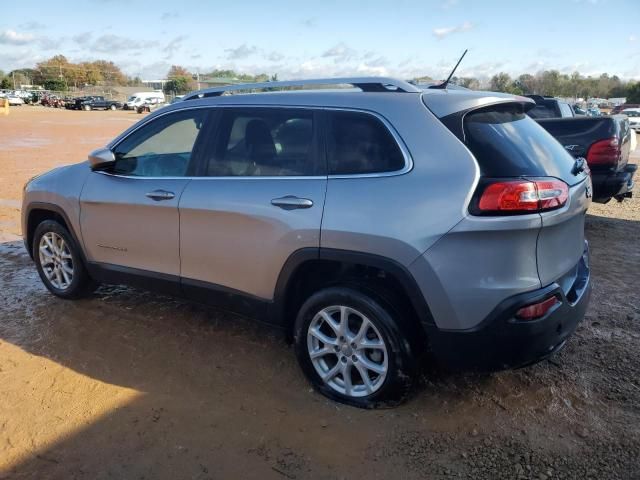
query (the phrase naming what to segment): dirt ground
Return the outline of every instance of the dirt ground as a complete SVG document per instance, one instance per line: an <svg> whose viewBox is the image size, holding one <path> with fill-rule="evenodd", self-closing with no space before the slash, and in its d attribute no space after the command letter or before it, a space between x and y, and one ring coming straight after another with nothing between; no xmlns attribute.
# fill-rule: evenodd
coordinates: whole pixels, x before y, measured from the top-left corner
<svg viewBox="0 0 640 480"><path fill-rule="evenodd" d="M312 391L297 367L293 352L278 332L245 319L205 307L124 287L101 287L92 298L72 303L48 295L18 237L21 187L29 177L60 164L82 161L90 150L101 145L140 118L136 113L63 111L22 106L0 121L0 479L228 479L485 478L640 479L640 244L640 195L622 204L593 205L587 219L587 236L592 248L593 297L587 316L564 350L547 361L525 369L487 375L457 374L431 367L407 404L393 410L365 411L334 404Z"/></svg>

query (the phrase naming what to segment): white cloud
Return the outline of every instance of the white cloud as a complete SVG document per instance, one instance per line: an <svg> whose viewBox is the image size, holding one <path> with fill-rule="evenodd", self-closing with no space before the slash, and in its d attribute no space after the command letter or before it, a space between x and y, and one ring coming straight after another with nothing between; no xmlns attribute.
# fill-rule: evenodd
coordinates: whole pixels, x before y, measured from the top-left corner
<svg viewBox="0 0 640 480"><path fill-rule="evenodd" d="M163 51L165 54L165 59L171 58L175 52L181 48L184 40L188 37L184 35L179 35L171 40L163 49Z"/></svg>
<svg viewBox="0 0 640 480"><path fill-rule="evenodd" d="M279 52L273 51L265 55L265 58L268 60L272 62L279 62L284 59L285 55Z"/></svg>
<svg viewBox="0 0 640 480"><path fill-rule="evenodd" d="M445 38L445 37L454 33L459 33L468 31L474 28L474 24L466 20L463 24L457 26L449 27L445 27L437 28L433 29L433 34L438 40Z"/></svg>
<svg viewBox="0 0 640 480"><path fill-rule="evenodd" d="M345 44L344 42L340 42L331 48L325 51L322 55L323 58L333 58L335 63L348 61L352 59L356 56L356 51L350 47Z"/></svg>
<svg viewBox="0 0 640 480"><path fill-rule="evenodd" d="M101 53L110 53L122 51L139 50L146 48L154 47L159 44L155 41L137 40L132 38L111 34L103 35L96 39L93 43L91 47L93 51Z"/></svg>
<svg viewBox="0 0 640 480"><path fill-rule="evenodd" d="M632 34L632 35L629 36L628 39L629 42L635 42L637 40L637 36Z"/></svg>
<svg viewBox="0 0 640 480"><path fill-rule="evenodd" d="M231 48L223 50L227 53L227 59L231 60L244 59L256 53L258 49L256 46L248 46L247 44L243 44L235 48Z"/></svg>
<svg viewBox="0 0 640 480"><path fill-rule="evenodd" d="M17 45L25 45L33 42L36 38L34 35L26 33L20 33L10 29L0 32L0 44Z"/></svg>
<svg viewBox="0 0 640 480"><path fill-rule="evenodd" d="M72 37L73 41L80 45L85 45L89 43L92 38L92 33L88 31L76 35Z"/></svg>
<svg viewBox="0 0 640 480"><path fill-rule="evenodd" d="M444 0L444 1L441 6L441 8L445 9L449 9L459 4L458 0Z"/></svg>

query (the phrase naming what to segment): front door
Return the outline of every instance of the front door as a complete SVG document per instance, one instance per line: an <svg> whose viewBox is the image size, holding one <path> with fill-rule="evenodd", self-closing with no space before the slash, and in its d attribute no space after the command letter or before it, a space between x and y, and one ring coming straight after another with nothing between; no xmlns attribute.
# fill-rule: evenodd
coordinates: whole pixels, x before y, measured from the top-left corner
<svg viewBox="0 0 640 480"><path fill-rule="evenodd" d="M84 186L81 196L81 229L88 260L104 267L124 267L140 274L151 272L179 279L180 269L179 242L179 217L178 206L180 198L189 182L189 177L197 156L200 133L204 128L208 110L202 109L191 109L166 114L155 118L136 130L116 145L113 149L116 159L115 164L106 171L92 172Z"/></svg>
<svg viewBox="0 0 640 480"><path fill-rule="evenodd" d="M192 180L185 189L180 201L180 237L181 273L184 291L188 292L214 287L227 293L240 293L262 300L272 300L278 276L288 257L297 250L304 248L319 248L321 223L327 179L323 157L318 146L317 114L312 110L270 107L224 107L214 140L204 156L204 177Z"/></svg>

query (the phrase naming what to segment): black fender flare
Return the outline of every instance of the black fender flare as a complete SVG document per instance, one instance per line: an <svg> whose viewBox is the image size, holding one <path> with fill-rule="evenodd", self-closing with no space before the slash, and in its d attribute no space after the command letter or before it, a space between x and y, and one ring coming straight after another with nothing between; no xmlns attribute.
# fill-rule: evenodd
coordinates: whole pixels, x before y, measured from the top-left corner
<svg viewBox="0 0 640 480"><path fill-rule="evenodd" d="M32 202L27 205L24 215L23 230L23 238L25 246L31 258L33 259L33 253L31 244L33 239L29 237L29 229L30 231L29 219L33 210L42 210L49 211L58 215L63 219L69 232L78 248L83 261L86 266L87 262L87 259L85 255L83 245L80 241L66 212L58 205L45 202Z"/></svg>
<svg viewBox="0 0 640 480"><path fill-rule="evenodd" d="M423 327L435 326L432 314L423 295L414 278L406 267L392 259L377 254L330 248L318 248L312 247L298 250L290 255L280 272L275 288L272 307L270 314L271 320L275 323L283 324L287 293L291 280L298 268L308 261L313 260L324 260L376 268L387 272L399 281L407 296Z"/></svg>

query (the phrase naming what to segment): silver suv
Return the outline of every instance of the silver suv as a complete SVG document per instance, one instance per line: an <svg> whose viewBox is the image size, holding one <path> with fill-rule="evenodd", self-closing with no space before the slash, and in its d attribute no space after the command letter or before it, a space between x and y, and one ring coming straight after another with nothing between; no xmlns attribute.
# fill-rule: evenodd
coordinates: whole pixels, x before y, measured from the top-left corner
<svg viewBox="0 0 640 480"><path fill-rule="evenodd" d="M241 85L199 91L144 118L83 163L60 168L31 180L24 188L23 229L26 246L47 289L61 298L76 298L91 293L99 282L130 284L221 306L283 327L292 341L304 373L319 391L336 400L360 407L395 404L407 396L426 353L455 367L482 369L512 368L535 362L561 349L584 315L590 292L587 245L584 239L584 215L590 203L590 179L583 162L575 160L544 130L524 113L536 104L530 99L494 93L435 88L425 89L390 78L353 78Z"/></svg>

